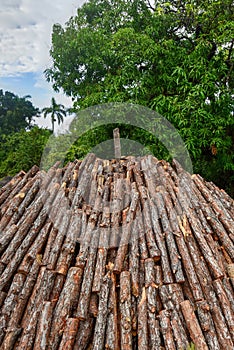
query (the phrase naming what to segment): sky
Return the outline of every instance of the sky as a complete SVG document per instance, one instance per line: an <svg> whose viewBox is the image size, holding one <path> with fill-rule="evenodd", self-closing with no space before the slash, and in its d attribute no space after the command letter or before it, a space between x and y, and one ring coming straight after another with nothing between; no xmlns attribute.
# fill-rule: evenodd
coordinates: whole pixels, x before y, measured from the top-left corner
<svg viewBox="0 0 234 350"><path fill-rule="evenodd" d="M86 1L84 0L4 0L0 0L0 89L11 92L21 97L29 95L34 106L39 108L48 107L51 103L51 97L55 97L56 101L63 104L67 107L71 106L71 100L62 94L54 92L51 85L47 82L43 73L45 69L51 66L52 62L49 55L51 44L52 24L59 23L63 25L68 21L70 17L76 14L76 10ZM48 126L49 122L41 118L40 125Z"/></svg>

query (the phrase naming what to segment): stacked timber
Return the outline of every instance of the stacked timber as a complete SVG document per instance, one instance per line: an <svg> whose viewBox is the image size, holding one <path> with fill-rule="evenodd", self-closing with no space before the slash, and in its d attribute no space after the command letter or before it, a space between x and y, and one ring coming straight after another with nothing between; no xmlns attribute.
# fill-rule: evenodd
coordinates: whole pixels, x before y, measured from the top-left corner
<svg viewBox="0 0 234 350"><path fill-rule="evenodd" d="M175 160L170 164L150 156L118 158L111 160L103 160L90 153L83 161L76 161L61 169L57 164L46 173L34 166L28 173L20 172L0 190L0 338L1 349L69 350L136 349L142 350L153 349L187 349L192 342L198 350L234 350L234 229L233 224L234 202L227 194L212 183L205 182L200 176L187 174Z"/></svg>

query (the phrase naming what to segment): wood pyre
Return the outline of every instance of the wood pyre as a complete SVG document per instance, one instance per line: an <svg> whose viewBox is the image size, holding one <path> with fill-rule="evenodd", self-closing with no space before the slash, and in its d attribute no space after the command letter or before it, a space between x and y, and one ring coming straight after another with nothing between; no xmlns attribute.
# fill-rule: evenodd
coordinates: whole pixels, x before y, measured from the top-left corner
<svg viewBox="0 0 234 350"><path fill-rule="evenodd" d="M205 182L200 176L187 174L175 160L170 164L150 156L141 157L128 157L110 160L99 159L92 153L83 161L76 161L60 169L57 164L46 173L34 166L28 173L20 172L0 191L1 218L0 223L0 303L1 307L0 322L0 339L1 349L60 349L95 349L186 349L192 341L198 350L234 349L234 232L233 223L234 203L230 197L212 183Z"/></svg>

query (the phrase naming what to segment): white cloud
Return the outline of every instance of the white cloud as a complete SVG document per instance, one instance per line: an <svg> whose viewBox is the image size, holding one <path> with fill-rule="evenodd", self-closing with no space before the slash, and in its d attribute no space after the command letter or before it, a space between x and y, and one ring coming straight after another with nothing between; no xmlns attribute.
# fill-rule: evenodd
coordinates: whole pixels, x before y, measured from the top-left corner
<svg viewBox="0 0 234 350"><path fill-rule="evenodd" d="M1 0L0 15L0 76L5 77L14 76L28 72L42 72L49 64L49 51L51 43L51 31L54 23L59 23L64 24L70 17L76 13L76 9L86 1L82 0L58 0L54 1L48 0Z"/></svg>

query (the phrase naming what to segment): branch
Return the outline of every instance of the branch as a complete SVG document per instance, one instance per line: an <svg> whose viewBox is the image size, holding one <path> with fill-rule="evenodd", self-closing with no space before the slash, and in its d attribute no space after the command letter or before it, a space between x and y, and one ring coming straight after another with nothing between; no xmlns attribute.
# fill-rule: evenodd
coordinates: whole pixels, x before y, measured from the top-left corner
<svg viewBox="0 0 234 350"><path fill-rule="evenodd" d="M155 12L155 8L153 7L152 6L150 2L150 0L147 0L147 4L148 8L152 10L154 12Z"/></svg>

